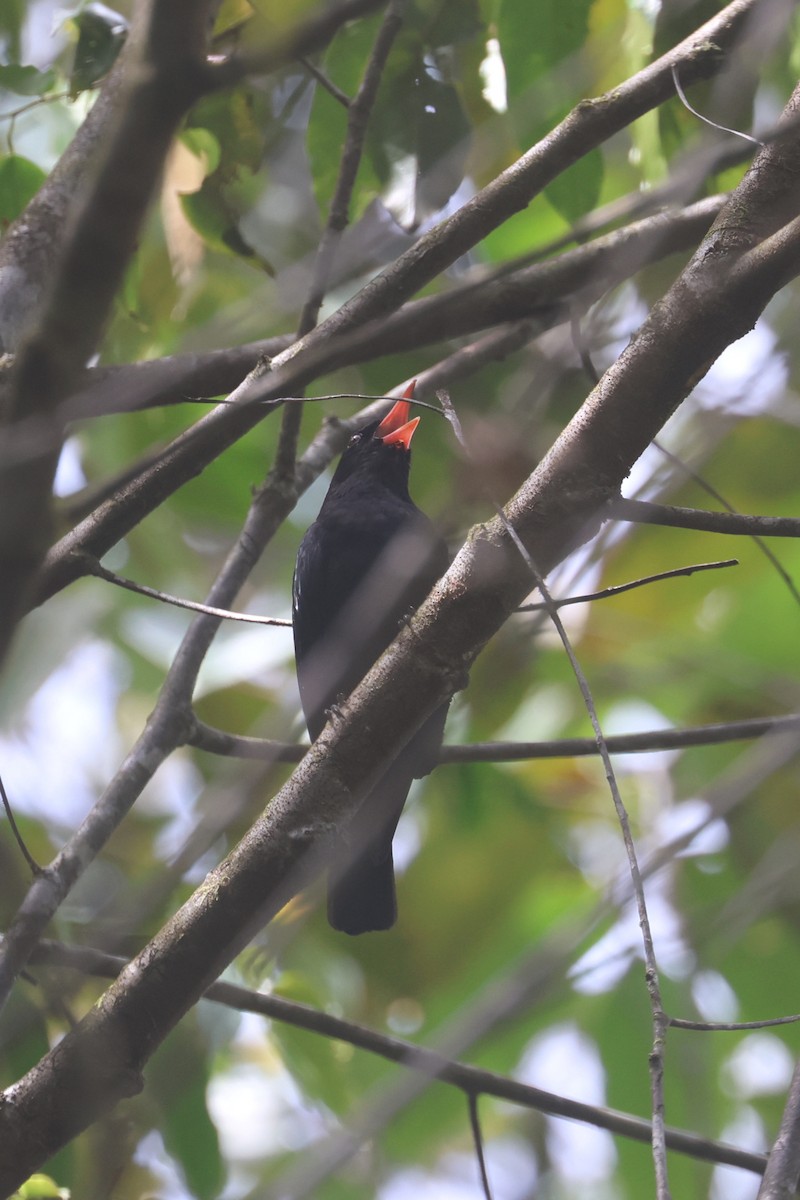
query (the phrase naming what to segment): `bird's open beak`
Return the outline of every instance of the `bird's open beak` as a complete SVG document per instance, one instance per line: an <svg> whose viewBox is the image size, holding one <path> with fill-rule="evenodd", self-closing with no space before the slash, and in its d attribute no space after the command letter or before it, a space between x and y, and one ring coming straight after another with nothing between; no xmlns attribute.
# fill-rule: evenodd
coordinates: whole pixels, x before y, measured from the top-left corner
<svg viewBox="0 0 800 1200"><path fill-rule="evenodd" d="M407 388L402 399L394 405L375 431L374 437L381 439L385 445L402 445L406 450L410 449L411 438L421 418L417 417L409 419L411 410L409 400L413 397L416 379Z"/></svg>

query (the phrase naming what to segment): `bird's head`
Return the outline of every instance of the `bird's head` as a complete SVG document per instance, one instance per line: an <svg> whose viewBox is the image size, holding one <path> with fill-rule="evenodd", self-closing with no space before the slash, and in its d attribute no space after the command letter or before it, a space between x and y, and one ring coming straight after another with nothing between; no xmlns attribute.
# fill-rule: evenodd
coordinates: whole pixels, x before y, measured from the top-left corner
<svg viewBox="0 0 800 1200"><path fill-rule="evenodd" d="M401 398L381 421L368 425L351 439L343 454L333 480L334 484L340 484L354 475L373 478L383 483L392 490L406 492L410 463L410 443L420 418L411 416L411 403L416 381L412 381Z"/></svg>

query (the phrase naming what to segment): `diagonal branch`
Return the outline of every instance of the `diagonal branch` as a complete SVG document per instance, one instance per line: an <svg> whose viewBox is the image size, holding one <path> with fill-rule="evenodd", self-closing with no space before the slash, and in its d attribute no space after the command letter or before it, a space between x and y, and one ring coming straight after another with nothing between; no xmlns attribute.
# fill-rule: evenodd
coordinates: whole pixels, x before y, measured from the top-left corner
<svg viewBox="0 0 800 1200"><path fill-rule="evenodd" d="M99 342L111 303L132 253L173 132L198 93L198 71L204 60L207 24L212 0L152 0L139 6L126 53L124 80L115 96L114 119L108 118L105 143L71 209L72 223L43 301L39 318L19 351L0 420L6 428L0 474L0 659L25 608L32 580L51 538L51 488L64 430L57 410Z"/></svg>
<svg viewBox="0 0 800 1200"><path fill-rule="evenodd" d="M760 272L753 288L738 267L746 251L779 228L788 202L796 200L800 170L800 133L763 150L693 259L528 481L508 505L506 517L475 528L445 577L311 748L267 810L225 860L127 968L90 1013L13 1089L0 1116L0 1184L14 1187L46 1157L120 1098L140 1088L142 1067L167 1033L259 928L328 860L331 831L350 818L374 781L432 711L462 685L473 659L529 592L529 572L505 529L508 520L543 574L596 529L634 462L716 354L731 340L745 332L784 276L780 262L771 278ZM26 1133L33 1123L49 1131L48 1144L32 1148ZM800 106L800 88L786 109L790 119ZM76 1071L82 1079L81 1098L76 1101ZM735 223L736 237L725 236Z"/></svg>
<svg viewBox="0 0 800 1200"><path fill-rule="evenodd" d="M794 1072L778 1135L769 1155L766 1170L756 1200L789 1200L796 1195L800 1178L800 1062Z"/></svg>
<svg viewBox="0 0 800 1200"><path fill-rule="evenodd" d="M386 1034L282 996L255 991L220 980L207 988L204 998L241 1012L249 1012L345 1043L412 1070L417 1069L468 1094L492 1096L545 1114L580 1121L639 1142L650 1142L651 1127L648 1121L624 1112L578 1101L485 1069L443 1057L439 1052ZM668 1148L700 1160L734 1166L757 1173L763 1172L767 1162L765 1156L669 1127L665 1130ZM74 947L46 940L41 942L32 962L64 967L103 978L115 979L126 965L126 959L86 947Z"/></svg>
<svg viewBox="0 0 800 1200"><path fill-rule="evenodd" d="M366 324L383 319L516 212L523 210L548 184L582 156L673 95L672 66L679 64L684 85L714 74L755 13L767 6L770 0L733 0L723 11L665 55L601 97L580 103L551 134L533 147L453 215L430 231L334 314L273 361L274 373L237 397L237 404L213 411L173 443L156 468L131 485L114 500L113 519L108 511L98 513L89 527L78 527L61 545L57 571L53 566L45 595L75 579L79 573L69 567L69 553L80 548L99 558L133 525L253 427L265 414L259 406L296 392L322 372L348 361L339 338Z"/></svg>
<svg viewBox="0 0 800 1200"><path fill-rule="evenodd" d="M112 301L136 246L138 234L175 131L194 101L210 88L231 86L249 69L273 70L292 57L325 45L346 20L377 8L382 0L349 0L324 8L290 31L255 62L206 63L207 37L217 0L147 0L136 7L136 16L122 62L112 78L99 113L68 158L59 190L50 188L62 215L72 216L61 257L49 279L38 319L20 350L1 417L8 426L0 469L0 656L4 655L17 622L26 609L33 578L52 539L51 499L52 483L63 436L62 402L73 390L86 363L97 348ZM102 146L91 169L80 172L89 180L76 202L62 184L76 175L84 152L93 149L96 136L102 135ZM12 252L24 242L25 213L19 223L20 240L12 242Z"/></svg>
<svg viewBox="0 0 800 1200"><path fill-rule="evenodd" d="M540 332L565 319L575 306L587 307L642 267L675 252L694 248L722 207L726 197L713 195L683 209L665 209L542 263L503 270L468 281L441 294L410 302L376 327L350 337L346 343L347 365L461 336L500 324L521 319L536 321ZM289 334L233 348L200 354L180 354L162 359L89 370L78 392L66 402L66 420L184 402L199 395L211 397L233 389L260 358L276 356L295 341Z"/></svg>

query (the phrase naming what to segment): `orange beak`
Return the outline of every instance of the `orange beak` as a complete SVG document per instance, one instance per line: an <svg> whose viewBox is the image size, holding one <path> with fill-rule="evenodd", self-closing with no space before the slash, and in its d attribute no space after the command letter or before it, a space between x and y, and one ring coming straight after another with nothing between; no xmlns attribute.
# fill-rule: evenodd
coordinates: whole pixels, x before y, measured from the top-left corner
<svg viewBox="0 0 800 1200"><path fill-rule="evenodd" d="M403 398L394 405L375 431L374 437L379 438L386 445L402 445L406 450L410 449L411 438L420 420L419 416L410 419L411 406L409 400L413 397L416 381L414 379L406 390Z"/></svg>

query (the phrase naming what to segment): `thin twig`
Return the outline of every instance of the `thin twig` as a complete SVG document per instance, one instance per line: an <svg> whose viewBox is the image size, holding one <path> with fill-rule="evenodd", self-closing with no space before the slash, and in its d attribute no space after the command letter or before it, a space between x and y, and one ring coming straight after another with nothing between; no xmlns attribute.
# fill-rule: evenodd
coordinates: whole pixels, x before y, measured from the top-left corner
<svg viewBox="0 0 800 1200"><path fill-rule="evenodd" d="M628 816L617 781L610 754L587 678L578 659L553 599L530 553L500 504L491 496L498 517L526 565L545 603L548 614L558 634L579 688L589 717L622 833L628 861L644 948L646 980L651 1003L653 1028L653 1044L649 1058L653 1107L653 1131L652 1146L658 1200L669 1200L670 1194L667 1169L665 1134L663 1072L664 1041L667 1024L662 1003L655 950L638 859ZM441 390L437 395L452 424L457 437L471 461L473 457L466 443L458 418L447 393Z"/></svg>
<svg viewBox="0 0 800 1200"><path fill-rule="evenodd" d="M766 143L742 131L721 125L702 114L691 105L679 81L677 66L674 62L671 69L677 95L686 109L703 123L719 131L730 134L757 147L761 147Z"/></svg>
<svg viewBox="0 0 800 1200"><path fill-rule="evenodd" d="M665 729L606 736L606 744L612 754L633 754L657 751L675 751L699 746L716 745L800 731L800 713L775 718L757 718L679 729ZM531 742L487 742L441 746L439 765L480 762L512 762L545 759L595 756L599 752L595 738L565 738ZM200 750L225 756L280 762L299 762L307 750L307 746L227 733L196 719L186 742Z"/></svg>
<svg viewBox="0 0 800 1200"><path fill-rule="evenodd" d="M486 1165L482 1134L480 1124L478 1109L478 1096L476 1092L470 1090L466 1096L468 1104L469 1117L483 1191L486 1200L492 1200L492 1194Z"/></svg>
<svg viewBox="0 0 800 1200"><path fill-rule="evenodd" d="M553 598L552 604L558 609L575 604L592 602L617 596L631 590L653 583L677 577L687 577L699 572L722 569L740 565L737 558L691 565L686 567L673 569L640 578L621 585L616 585L591 593L561 599ZM517 612L521 613L547 610L547 605L543 602L535 602L518 607Z"/></svg>
<svg viewBox="0 0 800 1200"><path fill-rule="evenodd" d="M237 622L250 623L269 626L292 627L292 620L237 612L192 601L172 595L146 585L140 584L119 575L102 566L96 559L92 560L87 555L87 574L102 579L119 587L160 601L174 606Z"/></svg>
<svg viewBox="0 0 800 1200"><path fill-rule="evenodd" d="M721 493L718 489L681 459L662 445L659 440L655 439L653 444L662 455L683 470L685 474L701 487L730 513L736 513L735 509ZM796 603L800 605L800 592L792 579L775 554L764 540L756 534L751 534L752 540L776 571L789 590Z"/></svg>
<svg viewBox="0 0 800 1200"><path fill-rule="evenodd" d="M345 110L349 109L351 102L350 98L322 71L306 56L299 56L298 60L308 72Z"/></svg>
<svg viewBox="0 0 800 1200"><path fill-rule="evenodd" d="M625 498L619 498L610 504L607 511L610 518L618 520L691 529L715 533L745 536L780 537L795 538L800 537L800 518L788 517L773 517L726 512L715 512L665 505Z"/></svg>
<svg viewBox="0 0 800 1200"><path fill-rule="evenodd" d="M41 872L41 868L29 851L17 825L11 805L6 792L2 777L0 777L0 797L15 840L34 877L38 876Z"/></svg>
<svg viewBox="0 0 800 1200"><path fill-rule="evenodd" d="M352 1046L413 1070L421 1069L430 1074L431 1065L436 1062L436 1077L440 1082L460 1088L466 1095L487 1095L553 1116L580 1121L641 1142L650 1141L650 1122L620 1111L583 1103L459 1061L443 1059L437 1052L286 998L219 981L206 990L203 998L240 1012L251 1012ZM83 946L72 946L42 938L32 958L33 963L44 963L76 970L89 975L113 980L127 964L127 959ZM701 1160L734 1166L761 1174L767 1164L765 1156L669 1127L666 1138L670 1149Z"/></svg>
<svg viewBox="0 0 800 1200"><path fill-rule="evenodd" d="M737 1032L760 1029L796 1023L800 1021L800 1013L786 1016L746 1022L704 1022L672 1017L668 1017L669 1025L674 1028L691 1031L708 1032Z"/></svg>
<svg viewBox="0 0 800 1200"><path fill-rule="evenodd" d="M402 12L408 0L390 0L373 45L357 93L347 108L347 130L336 183L326 223L313 263L308 294L299 318L298 339L302 338L316 326L321 305L327 288L341 236L349 221L349 211L352 193L361 159L368 121L391 48L402 24ZM286 406L283 413L274 469L278 476L287 480L294 478L303 407Z"/></svg>
<svg viewBox="0 0 800 1200"><path fill-rule="evenodd" d="M349 213L353 189L362 156L369 118L372 111L389 54L402 25L403 13L408 0L390 0L382 22L374 41L358 90L348 108L346 134L336 183L330 205L327 221L313 265L311 283L300 321L299 336L303 335L316 325L320 308L325 294L341 236L349 221Z"/></svg>

